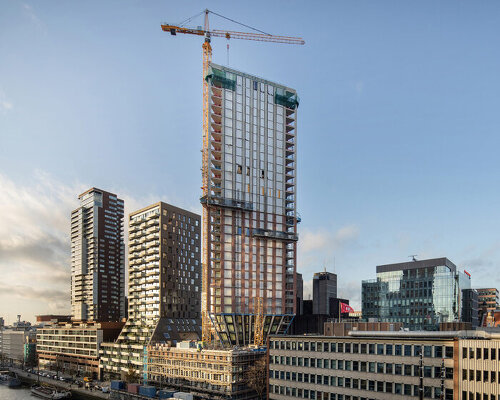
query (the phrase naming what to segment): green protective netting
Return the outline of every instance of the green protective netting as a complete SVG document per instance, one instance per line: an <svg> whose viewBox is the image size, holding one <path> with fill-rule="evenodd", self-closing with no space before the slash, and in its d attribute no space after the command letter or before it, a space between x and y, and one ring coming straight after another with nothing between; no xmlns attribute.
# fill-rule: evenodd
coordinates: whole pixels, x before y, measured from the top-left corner
<svg viewBox="0 0 500 400"><path fill-rule="evenodd" d="M211 66L205 78L207 82L214 86L232 90L234 91L236 87L236 79L233 73L231 73L212 67Z"/></svg>
<svg viewBox="0 0 500 400"><path fill-rule="evenodd" d="M275 103L291 109L295 109L298 107L299 103L299 97L294 93L285 90L280 88L276 88L275 99Z"/></svg>

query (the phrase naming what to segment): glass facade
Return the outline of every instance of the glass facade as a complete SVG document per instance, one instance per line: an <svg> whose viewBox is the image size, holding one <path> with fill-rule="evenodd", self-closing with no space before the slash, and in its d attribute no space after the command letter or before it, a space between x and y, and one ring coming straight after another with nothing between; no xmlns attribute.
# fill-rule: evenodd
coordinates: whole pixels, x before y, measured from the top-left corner
<svg viewBox="0 0 500 400"><path fill-rule="evenodd" d="M238 345L249 344L252 340L259 298L261 303L265 332L278 333L286 329L295 312L295 274L297 230L296 201L296 119L298 99L294 90L272 82L234 70L212 64L206 78L209 93L208 128L209 139L203 146L208 162L203 171L207 188L201 200L205 208L204 217L203 261L206 266L206 279L202 299L203 309L210 317L221 340L227 344Z"/></svg>
<svg viewBox="0 0 500 400"><path fill-rule="evenodd" d="M426 260L380 267L377 268L377 280L362 281L362 311L364 319L373 318L389 322L401 322L411 330L438 330L440 322L451 322L460 321L462 303L461 299L462 289L470 289L470 279L464 274L457 271L455 266L449 260L444 259Z"/></svg>

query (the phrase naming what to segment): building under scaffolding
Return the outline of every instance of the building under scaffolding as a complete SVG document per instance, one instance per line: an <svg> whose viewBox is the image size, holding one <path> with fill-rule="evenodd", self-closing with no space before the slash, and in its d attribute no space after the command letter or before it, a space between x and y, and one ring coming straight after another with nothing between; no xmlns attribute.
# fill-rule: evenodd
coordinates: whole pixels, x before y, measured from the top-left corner
<svg viewBox="0 0 500 400"><path fill-rule="evenodd" d="M148 382L157 386L173 388L193 393L196 398L209 399L235 399L244 400L257 398L257 394L245 384L245 373L252 364L267 354L263 349L243 349L239 348L227 350L223 349L211 349L203 348L195 342L180 342L175 348L165 344L159 344L148 347L147 371L148 375Z"/></svg>

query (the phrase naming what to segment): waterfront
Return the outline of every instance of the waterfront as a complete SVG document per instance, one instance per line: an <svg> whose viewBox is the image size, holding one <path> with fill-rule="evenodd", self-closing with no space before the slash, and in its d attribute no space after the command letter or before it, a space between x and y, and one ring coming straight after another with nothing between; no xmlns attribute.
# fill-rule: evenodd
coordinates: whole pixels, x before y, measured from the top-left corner
<svg viewBox="0 0 500 400"><path fill-rule="evenodd" d="M32 396L31 395L29 388L19 388L13 389L6 387L8 386L0 385L0 399L3 400L21 400L30 399L32 400L36 398Z"/></svg>

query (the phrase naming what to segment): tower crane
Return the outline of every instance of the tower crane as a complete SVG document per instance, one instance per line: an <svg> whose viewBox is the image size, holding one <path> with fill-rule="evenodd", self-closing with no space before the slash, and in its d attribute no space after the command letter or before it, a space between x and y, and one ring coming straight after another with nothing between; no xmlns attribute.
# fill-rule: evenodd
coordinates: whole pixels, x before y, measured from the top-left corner
<svg viewBox="0 0 500 400"><path fill-rule="evenodd" d="M162 24L161 27L164 32L170 32L174 37L178 33L203 36L204 40L202 47L203 55L203 149L202 163L203 196L208 196L209 134L209 88L205 78L209 70L212 56L211 38L216 37L228 39L238 39L300 45L304 45L305 41L301 38L297 37L283 36L272 35L209 10L205 9L204 11L184 21L178 25ZM208 266L206 262L201 264L203 269L202 276L202 340L207 343L211 342L213 330L207 307L208 285ZM243 32L215 29L210 29L209 20L209 14L212 14L255 31L256 32ZM263 298L257 299L257 319L256 323L258 331L255 342L262 345L262 339L263 317L262 308ZM204 14L204 27L190 28L183 26L187 23ZM204 225L202 237L202 256L204 260L207 253L207 227ZM203 207L203 222L208 221L208 205Z"/></svg>

